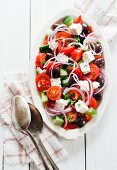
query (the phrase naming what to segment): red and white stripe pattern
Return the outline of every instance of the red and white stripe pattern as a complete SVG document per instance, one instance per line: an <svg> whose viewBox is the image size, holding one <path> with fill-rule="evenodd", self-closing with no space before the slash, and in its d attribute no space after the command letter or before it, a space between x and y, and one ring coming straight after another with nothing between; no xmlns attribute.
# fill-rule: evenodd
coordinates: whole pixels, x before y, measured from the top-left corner
<svg viewBox="0 0 117 170"><path fill-rule="evenodd" d="M75 7L83 13L84 13L90 16L100 27L103 34L107 40L111 41L113 37L117 34L117 0L86 0L76 0L75 5Z"/></svg>
<svg viewBox="0 0 117 170"><path fill-rule="evenodd" d="M24 134L21 133L14 128L12 123L11 116L11 103L13 96L17 95L21 95L25 97L28 102L30 101L31 103L32 99L31 94L28 85L27 78L27 74L12 74L7 76L7 79L5 79L5 87L0 93L0 114L1 122L5 127L6 125L7 132L4 136L4 158L5 164L26 164L30 162L30 161L34 161L37 166L40 170L44 168L42 162L39 158L36 150L29 137ZM62 146L59 142L54 133L48 129L49 128L44 127L41 135L42 141L48 151L54 160L56 161L65 156L66 152Z"/></svg>

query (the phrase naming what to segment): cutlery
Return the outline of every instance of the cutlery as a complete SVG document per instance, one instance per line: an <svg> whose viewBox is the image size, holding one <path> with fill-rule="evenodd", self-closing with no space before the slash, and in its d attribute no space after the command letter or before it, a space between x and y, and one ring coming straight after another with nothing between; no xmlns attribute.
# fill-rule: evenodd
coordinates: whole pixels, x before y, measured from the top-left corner
<svg viewBox="0 0 117 170"><path fill-rule="evenodd" d="M49 160L51 164L54 169L55 170L59 170L59 169L51 157L47 151L40 138L40 134L42 130L43 126L43 120L41 115L38 109L33 105L29 103L28 102L31 113L31 122L29 126L30 133L31 131L33 135L38 139L39 143L46 155L48 160Z"/></svg>
<svg viewBox="0 0 117 170"><path fill-rule="evenodd" d="M51 165L48 161L49 160L46 160L44 155L43 154L42 150L39 148L37 143L35 139L31 133L29 129L28 129L31 122L31 114L29 106L25 99L22 96L19 95L15 96L14 95L12 102L12 120L14 125L16 129L25 134L29 136L37 150L39 154L39 158L40 156L46 169L47 170L53 170L52 166ZM41 124L42 127L43 121L41 119L38 119L42 121Z"/></svg>

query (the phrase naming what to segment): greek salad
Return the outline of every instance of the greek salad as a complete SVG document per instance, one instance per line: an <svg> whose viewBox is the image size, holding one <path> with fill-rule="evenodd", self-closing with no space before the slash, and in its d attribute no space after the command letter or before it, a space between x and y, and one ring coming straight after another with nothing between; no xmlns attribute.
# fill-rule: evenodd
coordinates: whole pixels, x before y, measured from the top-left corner
<svg viewBox="0 0 117 170"><path fill-rule="evenodd" d="M101 44L100 40L100 36L95 34L92 26L84 22L81 15L77 17L71 16L67 16L52 25L45 36L41 46L39 48L39 52L35 60L36 71L36 75L35 82L41 98L43 105L48 117L53 124L61 127L67 130L72 129L81 128L98 114L97 109L101 101L103 96L103 92L105 85L105 76L104 72L105 66L105 62L102 44Z"/></svg>

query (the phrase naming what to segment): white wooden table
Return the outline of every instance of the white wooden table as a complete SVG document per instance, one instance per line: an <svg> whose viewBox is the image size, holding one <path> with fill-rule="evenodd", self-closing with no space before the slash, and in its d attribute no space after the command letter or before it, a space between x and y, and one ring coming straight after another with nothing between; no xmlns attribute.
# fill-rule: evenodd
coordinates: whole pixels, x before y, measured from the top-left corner
<svg viewBox="0 0 117 170"><path fill-rule="evenodd" d="M0 79L4 74L6 72L14 72L27 71L31 51L31 47L35 40L37 36L41 26L43 26L52 16L56 14L62 9L66 7L73 7L74 3L74 0L13 0L0 0L0 75ZM62 142L68 153L68 157L63 160L57 163L61 170L117 170L117 110L116 112L117 106L117 48L116 50L117 42L117 35L110 44L112 54L113 64L113 74L115 78L113 82L113 87L112 96L110 102L104 115L99 124L92 130L87 134L80 138L76 141L66 141L62 139L58 139ZM3 170L36 170L35 164L31 163L28 165L22 166L24 165L14 166L10 167L3 164L3 145L2 140L5 135L6 130L4 127L0 127L0 168Z"/></svg>

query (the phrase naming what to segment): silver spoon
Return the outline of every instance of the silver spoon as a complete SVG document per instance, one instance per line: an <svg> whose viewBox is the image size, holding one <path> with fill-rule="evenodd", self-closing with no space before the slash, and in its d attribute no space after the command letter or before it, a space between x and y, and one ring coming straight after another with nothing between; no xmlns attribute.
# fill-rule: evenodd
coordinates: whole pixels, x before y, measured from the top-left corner
<svg viewBox="0 0 117 170"><path fill-rule="evenodd" d="M29 103L28 102L31 113L31 122L29 126L30 133L31 131L33 135L37 138L38 138L39 143L41 147L45 153L47 157L47 158L50 162L52 166L54 169L55 170L59 170L59 169L51 157L47 151L40 138L40 137L39 133L40 134L43 127L43 120L41 115L38 109L33 105Z"/></svg>
<svg viewBox="0 0 117 170"><path fill-rule="evenodd" d="M14 97L13 96L12 105L12 120L15 127L15 128L23 133L27 134L31 139L39 154L39 155L41 158L46 169L47 170L53 170L53 169L49 162L47 161L49 160L46 160L44 155L43 154L42 150L39 148L37 143L35 139L28 129L29 126L31 121L31 114L28 103L26 101L22 96L18 95ZM41 127L42 125L44 123L41 123Z"/></svg>

